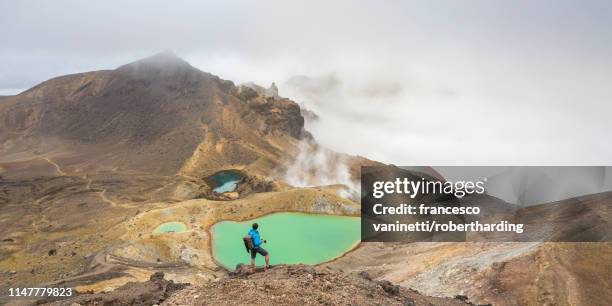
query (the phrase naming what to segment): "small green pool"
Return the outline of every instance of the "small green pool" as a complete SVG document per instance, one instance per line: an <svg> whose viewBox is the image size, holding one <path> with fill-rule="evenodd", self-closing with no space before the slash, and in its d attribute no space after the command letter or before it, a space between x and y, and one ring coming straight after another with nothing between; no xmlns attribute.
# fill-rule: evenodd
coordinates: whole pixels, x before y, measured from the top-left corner
<svg viewBox="0 0 612 306"><path fill-rule="evenodd" d="M216 173L209 177L208 176L208 180L212 183L213 191L217 193L233 192L236 188L237 184L243 180L244 176L242 173L236 170L225 170Z"/></svg>
<svg viewBox="0 0 612 306"><path fill-rule="evenodd" d="M160 225L156 228L154 229L153 234L159 234L175 232L182 232L186 230L187 228L185 224L180 222L168 222Z"/></svg>
<svg viewBox="0 0 612 306"><path fill-rule="evenodd" d="M213 256L221 265L228 269L233 270L238 263L250 264L250 257L246 250L242 239L251 227L251 223L258 222L260 235L268 243L262 244L263 248L270 252L270 264L317 264L331 260L342 255L354 247L360 240L360 221L358 217L335 216L298 213L276 213L244 222L225 221L215 224L212 228L212 236ZM256 258L256 265L264 265L264 259L259 254Z"/></svg>

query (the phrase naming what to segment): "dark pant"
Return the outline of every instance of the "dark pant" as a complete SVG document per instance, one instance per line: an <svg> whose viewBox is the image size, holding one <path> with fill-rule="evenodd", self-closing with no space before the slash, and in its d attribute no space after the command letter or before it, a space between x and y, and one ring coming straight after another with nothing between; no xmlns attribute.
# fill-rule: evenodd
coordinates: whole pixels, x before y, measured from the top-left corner
<svg viewBox="0 0 612 306"><path fill-rule="evenodd" d="M268 252L264 249L258 246L259 247L253 247L251 250L251 258L254 259L255 259L257 253L258 253L263 256L269 255L268 254Z"/></svg>

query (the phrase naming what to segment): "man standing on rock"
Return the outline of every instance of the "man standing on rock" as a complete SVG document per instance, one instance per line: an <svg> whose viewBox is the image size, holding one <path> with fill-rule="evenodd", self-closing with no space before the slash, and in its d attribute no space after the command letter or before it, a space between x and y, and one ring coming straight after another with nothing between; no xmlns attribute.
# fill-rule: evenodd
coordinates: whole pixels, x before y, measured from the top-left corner
<svg viewBox="0 0 612 306"><path fill-rule="evenodd" d="M266 240L262 240L258 231L258 226L257 222L252 224L252 229L249 230L248 235L252 238L253 247L251 250L251 273L254 273L255 261L256 254L258 253L265 257L265 265L264 270L267 270L269 267L269 254L266 250L261 247L261 244L266 242Z"/></svg>

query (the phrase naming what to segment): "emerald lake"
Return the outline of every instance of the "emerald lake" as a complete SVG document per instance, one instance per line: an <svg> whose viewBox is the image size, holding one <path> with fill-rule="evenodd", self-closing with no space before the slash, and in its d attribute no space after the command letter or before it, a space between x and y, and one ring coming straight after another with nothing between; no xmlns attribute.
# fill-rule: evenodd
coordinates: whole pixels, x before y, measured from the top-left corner
<svg viewBox="0 0 612 306"><path fill-rule="evenodd" d="M354 247L360 240L360 218L354 217L283 212L273 214L243 222L223 221L216 224L212 227L212 239L213 255L217 262L231 271L240 263L250 264L250 256L245 249L242 237L247 235L252 223L258 222L261 237L268 241L261 246L270 253L270 264L319 264L333 259L342 255ZM256 258L256 265L264 265L264 257L258 254Z"/></svg>

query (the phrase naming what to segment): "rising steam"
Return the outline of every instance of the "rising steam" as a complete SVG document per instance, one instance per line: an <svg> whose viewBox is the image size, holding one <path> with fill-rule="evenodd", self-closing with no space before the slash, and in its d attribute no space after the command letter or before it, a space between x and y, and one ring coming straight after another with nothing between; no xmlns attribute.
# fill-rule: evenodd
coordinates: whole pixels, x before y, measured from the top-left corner
<svg viewBox="0 0 612 306"><path fill-rule="evenodd" d="M338 192L339 195L346 198L352 198L356 196L359 190L356 182L352 180L346 158L328 149L322 147L307 140L303 140L299 145L300 152L293 163L288 167L283 179L293 186L300 187L304 187L325 186L341 184L342 188Z"/></svg>

